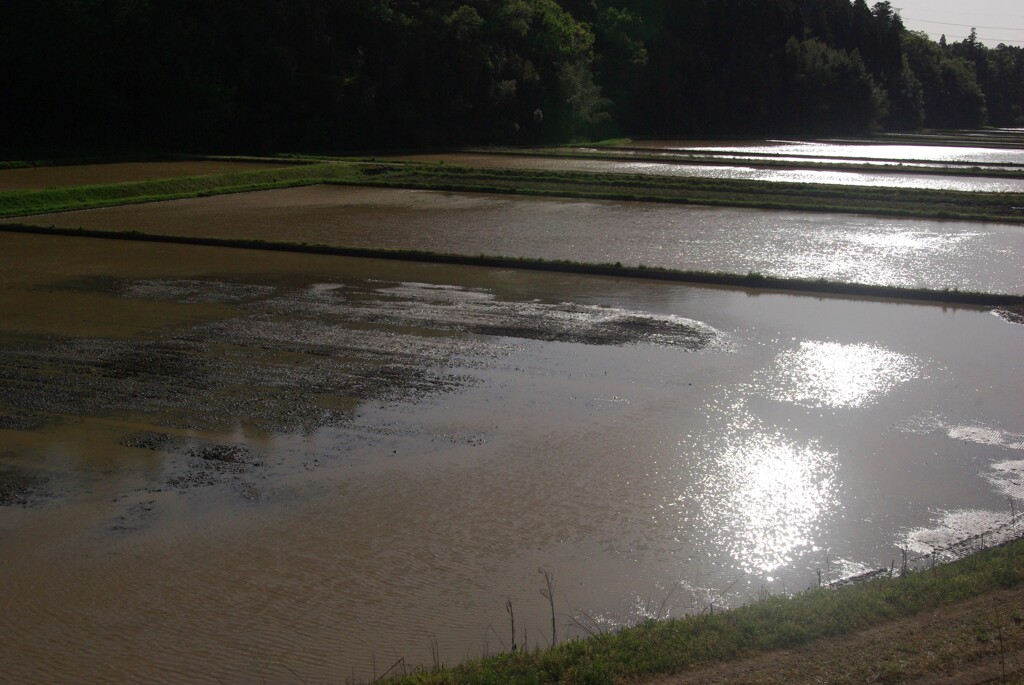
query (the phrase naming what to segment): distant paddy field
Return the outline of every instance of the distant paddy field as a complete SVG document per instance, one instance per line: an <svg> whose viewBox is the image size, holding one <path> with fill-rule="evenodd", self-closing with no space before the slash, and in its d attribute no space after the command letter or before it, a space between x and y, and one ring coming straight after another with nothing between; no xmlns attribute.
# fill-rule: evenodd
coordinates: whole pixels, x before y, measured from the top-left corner
<svg viewBox="0 0 1024 685"><path fill-rule="evenodd" d="M690 160L666 156L662 159L625 159L608 151L605 155L611 158L554 156L527 154L449 153L406 155L387 159L429 164L448 164L480 169L512 169L559 172L565 171L755 181L774 183L794 183L905 188L910 189L997 192L1024 192L1024 165L1019 177L974 175L982 173L982 169L958 165L946 166L928 162L909 170L898 167L898 162L857 162L857 168L850 168L854 163L847 159L835 158L760 157L717 153L712 156L703 155ZM788 164L785 168L763 166L766 161ZM874 170L859 168L870 164ZM993 166L984 170L994 174ZM1007 169L996 167L1005 173Z"/></svg>
<svg viewBox="0 0 1024 685"><path fill-rule="evenodd" d="M321 185L30 216L29 223L62 228L138 232L182 237L320 244L331 246L564 260L743 274L753 272L771 276L917 288L952 289L1024 295L1024 228L1008 224L873 217L850 214L541 197L387 188Z"/></svg>
<svg viewBox="0 0 1024 685"><path fill-rule="evenodd" d="M0 191L26 190L87 185L97 185L246 171L278 168L288 165L283 162L266 162L203 160L192 161L134 162L56 166L37 166L21 168L0 169Z"/></svg>

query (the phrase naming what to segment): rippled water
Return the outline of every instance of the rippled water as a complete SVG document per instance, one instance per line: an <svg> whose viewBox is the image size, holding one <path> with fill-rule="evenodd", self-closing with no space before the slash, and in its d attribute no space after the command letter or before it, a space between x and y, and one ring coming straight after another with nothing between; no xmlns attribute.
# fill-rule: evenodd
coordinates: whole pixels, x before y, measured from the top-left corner
<svg viewBox="0 0 1024 685"><path fill-rule="evenodd" d="M479 255L522 256L739 273L758 272L769 275L902 286L1024 293L1024 227L1001 224L883 218L838 214L700 207L646 203L524 198L497 195L341 187L314 187L111 208L32 217L40 225L146 231L179 235L266 239L365 247L402 248Z"/></svg>
<svg viewBox="0 0 1024 685"><path fill-rule="evenodd" d="M1020 497L1024 328L981 310L773 295L625 280L176 246L0 235L0 483L29 506L0 505L0 576L8 614L0 626L0 657L11 680L273 681L370 678L399 661L430 664L433 641L446 662L504 649L510 600L527 645L543 644L550 622L539 567L554 575L560 636L573 635L575 621L609 629L655 615L678 615L747 601L762 589L786 593L890 563L907 546L919 553L1006 523Z"/></svg>
<svg viewBox="0 0 1024 685"><path fill-rule="evenodd" d="M824 157L748 152L720 152L695 148L664 149L658 148L593 148L581 147L576 150L590 155L613 156L654 156L663 157L668 161L675 159L679 164L689 160L716 161L727 164L754 164L767 161L789 163L793 166L823 164L838 168L847 167L896 167L960 170L964 176L970 176L977 170L1023 171L1021 164L995 162L983 163L967 161L928 161L916 160L912 162L896 159L872 158Z"/></svg>
<svg viewBox="0 0 1024 685"><path fill-rule="evenodd" d="M401 159L424 162L441 162L478 168L502 168L654 175L778 182L867 186L880 186L921 189L994 192L1024 192L1024 179L1008 179L962 176L880 173L834 170L757 168L734 164L717 166L702 164L635 162L593 159L581 159L508 155L462 154L442 154L406 156Z"/></svg>
<svg viewBox="0 0 1024 685"><path fill-rule="evenodd" d="M692 151L704 153L752 153L771 156L797 156L808 158L876 159L881 160L977 163L996 163L1024 165L1024 150L1015 148L970 147L915 144L851 144L841 143L779 140L721 145L712 143L692 144L686 141L633 141L629 146L674 151Z"/></svg>

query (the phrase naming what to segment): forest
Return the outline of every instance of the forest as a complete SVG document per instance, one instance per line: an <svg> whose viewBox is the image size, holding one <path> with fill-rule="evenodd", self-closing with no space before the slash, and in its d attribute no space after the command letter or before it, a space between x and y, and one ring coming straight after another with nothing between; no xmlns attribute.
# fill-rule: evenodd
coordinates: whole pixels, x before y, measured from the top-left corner
<svg viewBox="0 0 1024 685"><path fill-rule="evenodd" d="M235 152L380 150L468 145L549 143L620 136L809 136L985 126L1024 126L1024 49L1010 46L986 47L973 37L949 44L906 29L891 3L841 0L6 0L0 6L0 149L3 153L151 148L176 151Z"/></svg>

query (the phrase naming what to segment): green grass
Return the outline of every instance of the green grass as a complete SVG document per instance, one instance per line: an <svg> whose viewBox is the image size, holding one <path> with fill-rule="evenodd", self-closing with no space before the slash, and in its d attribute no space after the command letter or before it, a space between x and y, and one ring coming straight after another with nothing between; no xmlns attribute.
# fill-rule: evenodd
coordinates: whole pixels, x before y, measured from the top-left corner
<svg viewBox="0 0 1024 685"><path fill-rule="evenodd" d="M772 596L735 610L664 621L650 621L619 632L570 641L548 649L495 656L453 667L431 669L396 678L393 682L404 685L523 683L528 684L565 683L600 684L678 672L698 665L729 660L766 651L796 647L818 639L844 635L894 619L911 616L924 610L939 608L989 591L1020 585L1024 580L1024 541L1019 541L984 551L957 562L895 578L886 577L833 589L813 589L792 597Z"/></svg>
<svg viewBox="0 0 1024 685"><path fill-rule="evenodd" d="M319 184L332 181L365 180L365 175L357 172L358 165L330 164L304 164L272 169L235 172L198 176L100 185L60 187L35 190L21 190L0 192L0 217L9 217L157 201Z"/></svg>

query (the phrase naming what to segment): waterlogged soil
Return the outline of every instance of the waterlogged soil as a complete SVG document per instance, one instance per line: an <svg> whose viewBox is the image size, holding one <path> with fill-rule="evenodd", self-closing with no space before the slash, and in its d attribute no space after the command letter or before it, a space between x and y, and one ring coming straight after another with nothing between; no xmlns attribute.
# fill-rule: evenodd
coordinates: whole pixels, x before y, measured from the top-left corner
<svg viewBox="0 0 1024 685"><path fill-rule="evenodd" d="M882 218L839 214L686 206L651 203L528 198L499 195L387 189L320 186L34 216L30 222L45 226L147 232L180 236L235 238L373 248L385 248L567 260L747 274L753 272L774 276L900 286L1024 294L1024 229L1018 226L983 223Z"/></svg>
<svg viewBox="0 0 1024 685"><path fill-rule="evenodd" d="M283 166L275 163L203 160L198 161L149 162L96 164L61 166L47 166L11 169L0 169L0 191L26 190L85 185L94 185L163 179L275 168Z"/></svg>
<svg viewBox="0 0 1024 685"><path fill-rule="evenodd" d="M44 479L28 471L5 468L0 468L0 506L20 505L25 506L39 496L45 484Z"/></svg>
<svg viewBox="0 0 1024 685"><path fill-rule="evenodd" d="M520 644L545 644L551 628L542 567L554 577L559 638L748 601L760 591L787 592L888 566L908 548L914 565L931 563L920 555L991 541L1024 505L1024 426L1019 409L1021 328L985 310L763 294L616 279L208 248L0 234L0 526L0 575L9 619L0 626L0 655L6 677L17 682L369 680L390 668L459 660L508 648L506 602L513 604Z"/></svg>
<svg viewBox="0 0 1024 685"><path fill-rule="evenodd" d="M0 372L0 408L28 417L125 412L142 413L165 426L209 431L241 422L262 432L311 432L350 420L352 408L371 400L407 400L455 390L470 380L444 368L458 362L472 366L471 357L495 354L478 340L478 335L594 345L656 344L698 350L720 344L714 330L696 322L589 305L499 302L482 293L417 284L360 281L294 289L185 280L103 281L92 278L87 287L102 296L163 301L175 305L213 301L237 303L233 316L153 339L76 338L68 340L10 342L3 351ZM412 330L434 335L407 335Z"/></svg>

